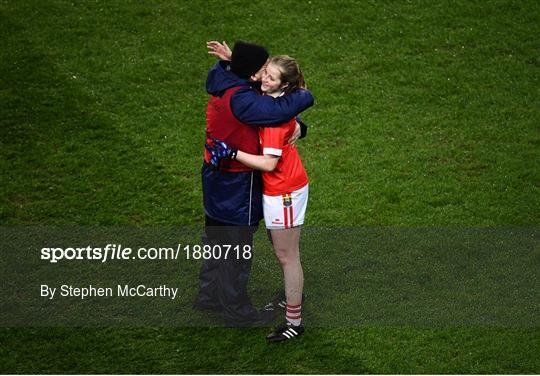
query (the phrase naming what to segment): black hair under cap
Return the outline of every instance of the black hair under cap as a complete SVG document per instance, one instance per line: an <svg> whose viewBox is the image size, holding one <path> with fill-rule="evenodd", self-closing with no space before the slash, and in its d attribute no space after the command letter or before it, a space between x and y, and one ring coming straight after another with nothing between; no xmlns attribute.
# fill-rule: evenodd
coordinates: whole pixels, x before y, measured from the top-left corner
<svg viewBox="0 0 540 376"><path fill-rule="evenodd" d="M241 78L248 79L254 74L259 71L268 59L269 55L267 50L262 46L241 41L237 41L234 46L232 53L231 64L231 71Z"/></svg>

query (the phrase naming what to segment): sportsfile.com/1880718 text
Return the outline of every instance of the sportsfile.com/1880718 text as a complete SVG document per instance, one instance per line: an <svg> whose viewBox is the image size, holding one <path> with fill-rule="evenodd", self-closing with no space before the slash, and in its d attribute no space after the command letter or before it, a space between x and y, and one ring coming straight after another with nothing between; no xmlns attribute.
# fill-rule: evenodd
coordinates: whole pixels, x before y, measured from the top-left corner
<svg viewBox="0 0 540 376"><path fill-rule="evenodd" d="M60 261L76 261L85 260L103 262L118 260L175 260L184 259L188 260L213 259L250 259L252 256L252 249L251 245L232 245L228 244L212 245L204 245L178 244L175 248L171 247L142 247L136 248L124 247L120 244L108 244L104 247L93 247L89 245L85 247L47 247L41 248L40 255L41 260L47 261L51 263L57 263Z"/></svg>

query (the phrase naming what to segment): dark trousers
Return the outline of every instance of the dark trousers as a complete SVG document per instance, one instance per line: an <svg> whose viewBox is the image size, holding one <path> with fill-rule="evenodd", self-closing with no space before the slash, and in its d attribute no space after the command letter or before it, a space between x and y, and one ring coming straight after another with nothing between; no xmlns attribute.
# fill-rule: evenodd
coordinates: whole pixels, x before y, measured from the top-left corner
<svg viewBox="0 0 540 376"><path fill-rule="evenodd" d="M203 242L209 246L222 245L222 254L220 258L212 258L203 261L199 277L199 292L194 304L221 310L226 321L231 324L248 324L259 320L259 313L252 305L247 290L253 255L253 235L259 226L235 226L218 221L206 216L205 223L205 232L203 236ZM251 246L251 257L245 259L242 250L245 245ZM224 257L225 245L231 245L228 257ZM233 248L239 246L239 253Z"/></svg>

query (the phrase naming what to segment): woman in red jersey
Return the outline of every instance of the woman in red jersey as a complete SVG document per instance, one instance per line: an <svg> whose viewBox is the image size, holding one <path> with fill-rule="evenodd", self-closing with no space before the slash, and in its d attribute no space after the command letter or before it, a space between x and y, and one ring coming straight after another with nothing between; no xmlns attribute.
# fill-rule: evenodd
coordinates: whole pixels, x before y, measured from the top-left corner
<svg viewBox="0 0 540 376"><path fill-rule="evenodd" d="M286 322L266 337L270 342L283 341L301 335L304 330L301 320L301 312L303 281L303 272L300 260L299 245L301 227L303 223L308 199L308 178L300 158L296 147L287 142L295 130L296 120L292 119L278 127L268 128L260 128L259 133L262 155L255 155L232 149L219 140L215 140L214 145L206 147L211 151L217 166L221 158L233 158L249 167L263 171L263 208L266 227L269 231L275 252L283 270L286 302ZM261 89L264 94L276 97L285 95L305 86L303 75L296 61L287 55L280 55L271 58L263 75Z"/></svg>

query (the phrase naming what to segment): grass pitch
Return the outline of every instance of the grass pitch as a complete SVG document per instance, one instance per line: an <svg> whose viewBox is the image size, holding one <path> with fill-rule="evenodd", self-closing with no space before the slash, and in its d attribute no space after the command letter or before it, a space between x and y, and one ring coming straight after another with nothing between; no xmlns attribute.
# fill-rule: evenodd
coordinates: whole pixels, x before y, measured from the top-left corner
<svg viewBox="0 0 540 376"><path fill-rule="evenodd" d="M202 225L203 217L199 172L204 134L206 94L203 86L213 59L206 54L205 40L242 39L263 44L274 54L288 53L298 59L317 103L303 117L310 126L309 135L298 146L310 178L309 226L537 226L539 209L538 181L540 98L539 93L540 9L536 1L438 1L330 2L315 0L304 2L172 2L73 1L1 1L0 97L1 145L0 222L4 225ZM0 329L0 372L12 373L540 373L538 327L370 327L309 329L301 339L277 347L265 344L266 329L236 330L209 328Z"/></svg>

